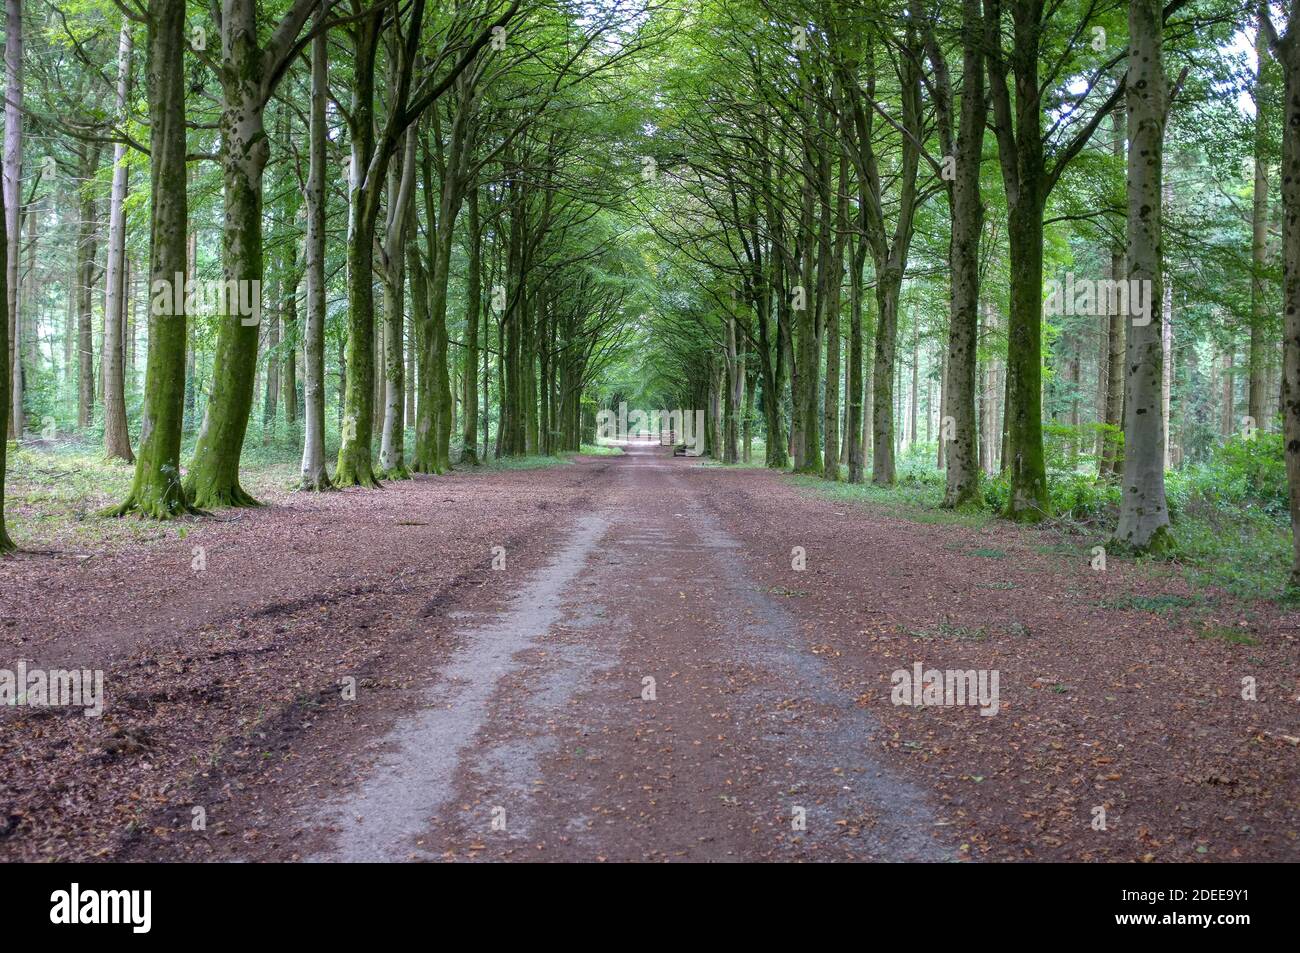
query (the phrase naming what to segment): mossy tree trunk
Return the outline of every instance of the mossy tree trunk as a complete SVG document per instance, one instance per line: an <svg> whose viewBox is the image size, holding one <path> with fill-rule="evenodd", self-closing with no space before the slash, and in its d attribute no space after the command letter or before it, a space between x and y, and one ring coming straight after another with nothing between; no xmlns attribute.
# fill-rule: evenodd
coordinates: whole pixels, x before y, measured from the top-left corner
<svg viewBox="0 0 1300 953"><path fill-rule="evenodd" d="M1009 243L1012 265L1010 281L1010 310L1008 323L1007 404L1005 416L1006 458L1003 465L1010 475L1010 498L1004 516L1015 521L1034 522L1047 516L1048 500L1045 459L1042 439L1041 396L1042 383L1041 332L1043 248L1042 203L1029 198L1035 188L1025 176L1021 182L1026 191L1009 213Z"/></svg>
<svg viewBox="0 0 1300 953"><path fill-rule="evenodd" d="M1007 403L1003 468L1009 472L1011 487L1005 518L1032 523L1048 515L1047 477L1042 439L1041 342L1043 246L1043 212L1049 195L1072 160L1087 146L1099 125L1118 104L1125 90L1121 81L1087 119L1074 126L1069 140L1052 142L1053 163L1047 165L1044 132L1044 87L1040 81L1040 65L1052 61L1043 50L1053 32L1049 20L1061 11L1038 0L1008 0L1011 16L1011 51L1003 52L1002 0L988 0L984 5L990 97L1000 165L1008 204L1011 300L1008 327ZM1073 106L1082 115L1096 83ZM1082 31L1077 31L1066 55L1080 50ZM1052 132L1064 125L1054 121Z"/></svg>
<svg viewBox="0 0 1300 953"><path fill-rule="evenodd" d="M457 82L498 30L503 28L519 9L521 0L516 0L493 22L483 26L475 39L465 47L450 70L441 76L423 75L417 93L411 91L425 6L424 0L414 0L405 18L391 19L394 31L393 55L401 60L387 98L388 111L381 131L376 131L375 70L380 31L391 20L384 5L359 17L351 27L354 51L351 110L348 119L352 143L349 195L348 274L349 299L347 369L341 443L335 482L341 486L378 487L371 450L374 403L374 309L372 275L374 239L382 189L389 163L405 132ZM423 424L417 423L417 464Z"/></svg>
<svg viewBox="0 0 1300 953"><path fill-rule="evenodd" d="M183 65L185 46L184 4L174 0L152 0L147 17L147 71L151 153L150 304L169 299L176 275L187 270L187 224L185 96ZM196 511L187 498L180 479L179 458L182 433L187 335L187 317L182 304L178 314L167 308L151 307L142 423L133 484L128 498L110 513L120 516L135 511L145 516L163 520Z"/></svg>
<svg viewBox="0 0 1300 953"><path fill-rule="evenodd" d="M225 0L221 22L221 59L218 72L222 88L220 127L224 209L222 248L225 313L219 314L211 392L199 438L186 479L186 491L197 506L252 506L258 504L239 484L239 463L255 391L261 310L261 285L264 275L262 219L263 205L263 175L270 153L264 121L265 106L282 76L299 34L317 0L297 0L280 22L264 49L259 43L256 0Z"/></svg>
<svg viewBox="0 0 1300 953"><path fill-rule="evenodd" d="M354 54L350 124L351 134L351 160L349 168L349 220L347 244L348 334L345 352L346 368L341 439L335 477L336 486L377 488L380 484L372 462L372 430L375 386L373 252L379 195L389 159L376 156L375 127L375 70L377 49L384 18L381 10L364 16L353 28Z"/></svg>
<svg viewBox="0 0 1300 953"><path fill-rule="evenodd" d="M1041 91L1038 78L1042 10L1031 0L1012 0L1013 48L1010 60L1014 73L1014 113L1001 48L996 43L989 64L994 122L1008 204L1010 271L1010 309L1008 326L1007 399L1004 436L1006 447L1003 466L1010 474L1010 497L1004 516L1014 520L1030 522L1042 519L1047 514L1048 500L1041 420L1041 348L1043 237L1042 214L1047 192L1046 171L1043 146ZM986 6L986 23L991 31L1000 30L1000 6L996 1Z"/></svg>

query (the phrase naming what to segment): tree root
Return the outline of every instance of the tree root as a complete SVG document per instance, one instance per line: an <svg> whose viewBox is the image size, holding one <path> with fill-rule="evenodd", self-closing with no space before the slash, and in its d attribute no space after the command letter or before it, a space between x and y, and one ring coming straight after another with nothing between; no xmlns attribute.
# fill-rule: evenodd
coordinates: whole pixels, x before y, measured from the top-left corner
<svg viewBox="0 0 1300 953"><path fill-rule="evenodd" d="M330 492L336 489L326 473L323 473L315 479L307 478L302 479L297 489L300 492Z"/></svg>
<svg viewBox="0 0 1300 953"><path fill-rule="evenodd" d="M187 515L198 516L207 516L211 515L208 511L193 505L186 500L164 499L156 499L143 503L133 491L123 503L100 510L97 515L104 518L120 518L135 513L142 519L151 519L162 521L180 518Z"/></svg>
<svg viewBox="0 0 1300 953"><path fill-rule="evenodd" d="M340 468L336 473L334 480L334 486L339 489L354 487L365 489L383 489L383 485L370 467L366 467L364 472L350 472L350 468Z"/></svg>
<svg viewBox="0 0 1300 953"><path fill-rule="evenodd" d="M1106 549L1108 553L1133 557L1146 556L1162 559L1169 559L1175 556L1177 549L1176 541L1168 526L1161 526L1151 536L1144 546L1113 536L1106 542Z"/></svg>
<svg viewBox="0 0 1300 953"><path fill-rule="evenodd" d="M232 485L220 488L212 489L202 493L194 492L190 496L193 506L211 509L231 507L258 507L262 504L246 492L237 482Z"/></svg>

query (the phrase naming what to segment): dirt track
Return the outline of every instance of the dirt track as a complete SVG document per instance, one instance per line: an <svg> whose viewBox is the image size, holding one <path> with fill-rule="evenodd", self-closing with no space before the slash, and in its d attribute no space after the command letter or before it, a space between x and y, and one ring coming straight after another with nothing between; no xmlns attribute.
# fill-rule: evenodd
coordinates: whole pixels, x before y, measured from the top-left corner
<svg viewBox="0 0 1300 953"><path fill-rule="evenodd" d="M1294 619L1254 618L1251 648L1196 638L1188 619L1120 607L1133 592L1186 592L1120 563L1095 573L1085 560L1044 551L1044 536L1001 525L982 530L906 522L867 508L811 497L774 473L704 467L645 445L622 457L585 459L568 468L426 477L379 492L287 497L232 524L207 523L177 541L89 563L29 556L0 566L1 657L106 668L109 706L102 720L62 711L0 712L0 857L255 859L806 860L1092 859L1183 860L1297 859L1300 820ZM925 668L998 671L1000 710L892 705L891 674L921 661ZM1240 699L1241 677L1257 678L1259 701ZM207 570L191 572L193 546L205 547ZM492 569L494 547L504 548L505 569ZM1094 830L1096 807L1105 808L1107 830ZM1226 603L1213 610L1226 621L1240 614Z"/></svg>

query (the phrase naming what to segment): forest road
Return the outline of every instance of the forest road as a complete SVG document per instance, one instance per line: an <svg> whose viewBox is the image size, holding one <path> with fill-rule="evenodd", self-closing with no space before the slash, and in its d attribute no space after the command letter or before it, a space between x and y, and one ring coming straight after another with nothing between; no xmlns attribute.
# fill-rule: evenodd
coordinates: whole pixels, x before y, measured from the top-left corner
<svg viewBox="0 0 1300 953"><path fill-rule="evenodd" d="M308 859L345 861L475 859L728 861L762 859L938 860L950 855L933 836L935 820L925 795L875 761L877 720L836 683L775 592L756 584L746 568L752 556L729 534L688 475L693 464L653 444L632 445L609 465L547 563L511 578L508 602L489 614L454 613L456 650L423 691L419 706L394 724L356 784L316 814L324 848Z"/></svg>
<svg viewBox="0 0 1300 953"><path fill-rule="evenodd" d="M1169 571L1114 559L1103 573L1092 564L1091 542L975 516L912 512L819 479L682 458L644 443L619 456L578 456L543 467L501 465L389 483L382 492L279 495L257 510L193 522L100 552L91 560L29 553L0 565L0 668L64 666L104 672L103 717L24 706L0 711L0 860L1002 860L1296 860L1300 769L1295 753L1297 611L1203 592ZM905 703L895 681L918 666L945 673L988 673L997 710L972 697ZM1243 697L1244 677L1258 680L1259 694Z"/></svg>

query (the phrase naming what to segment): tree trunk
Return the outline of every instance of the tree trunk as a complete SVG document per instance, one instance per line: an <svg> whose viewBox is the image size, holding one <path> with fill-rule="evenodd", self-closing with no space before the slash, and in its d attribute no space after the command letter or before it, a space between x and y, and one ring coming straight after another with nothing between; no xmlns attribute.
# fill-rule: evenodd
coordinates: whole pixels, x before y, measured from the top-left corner
<svg viewBox="0 0 1300 953"><path fill-rule="evenodd" d="M752 462L752 427L754 394L755 386L752 380L747 375L743 383L744 390L742 438L742 460L746 465ZM743 362L747 365L747 361L742 357Z"/></svg>
<svg viewBox="0 0 1300 953"><path fill-rule="evenodd" d="M835 230L834 249L830 259L828 273L821 286L826 297L824 335L826 343L826 374L823 424L824 438L823 476L837 482L840 478L841 436L840 429L841 343L840 320L842 287L845 264L846 245L850 231L849 208L849 158L840 152L837 197L835 208Z"/></svg>
<svg viewBox="0 0 1300 953"><path fill-rule="evenodd" d="M77 317L78 337L78 426L84 429L93 425L95 396L93 325L94 275L97 250L98 205L94 191L101 150L100 143L82 145L79 175L81 192L79 196Z"/></svg>
<svg viewBox="0 0 1300 953"><path fill-rule="evenodd" d="M848 482L854 484L862 483L864 478L864 458L863 435L864 424L863 345L863 297L862 276L868 248L864 229L860 229L852 256L853 271L850 277L850 330L848 380Z"/></svg>
<svg viewBox="0 0 1300 953"><path fill-rule="evenodd" d="M1161 395L1163 442L1162 452L1163 467L1166 472L1171 468L1170 437L1171 427L1171 409L1172 387L1174 373L1173 360L1173 285L1170 276L1163 274L1163 288L1161 306L1162 319L1161 330L1162 377ZM1163 208L1171 211L1173 202L1173 191L1170 181L1166 178L1162 183ZM1152 298L1152 309L1155 306Z"/></svg>
<svg viewBox="0 0 1300 953"><path fill-rule="evenodd" d="M740 386L739 381L743 373L739 366L737 342L737 320L734 314L729 312L723 320L725 332L723 429L722 458L724 463L733 464L739 462L739 440L738 417L740 410Z"/></svg>
<svg viewBox="0 0 1300 953"><path fill-rule="evenodd" d="M75 386L76 344L76 329L75 320L77 295L76 290L77 280L78 260L75 251L69 258L69 265L65 282L66 289L63 334L63 370L62 379L63 389L68 395L72 394ZM59 195L63 224L66 231L75 234L75 214L76 204L69 195L65 186L61 185Z"/></svg>
<svg viewBox="0 0 1300 953"><path fill-rule="evenodd" d="M910 390L908 411L909 415L908 436L908 450L914 449L918 441L919 404L920 324L919 315L914 314L913 321L913 346L910 364Z"/></svg>
<svg viewBox="0 0 1300 953"><path fill-rule="evenodd" d="M187 207L184 57L184 5L174 0L151 0L147 21L147 67L151 154L151 219L150 286L152 304L168 300L177 275L186 273L188 211ZM128 499L112 512L119 516L137 509L144 516L163 519L194 511L187 501L180 478L179 457L182 432L187 327L184 305L174 314L175 309L151 306L143 415L134 482Z"/></svg>
<svg viewBox="0 0 1300 953"><path fill-rule="evenodd" d="M399 268L395 257L392 266L397 272L394 276L385 280L383 296L384 334L384 409L379 462L382 475L388 479L409 479L409 472L404 460L404 442L403 415L405 398L404 333L404 311L405 307L404 268Z"/></svg>
<svg viewBox="0 0 1300 953"><path fill-rule="evenodd" d="M286 55L313 3L296 0L279 24L265 50L260 43L256 0L224 0L220 25L221 59L218 70L222 91L220 126L223 185L223 218L222 255L226 306L219 316L211 391L202 428L185 483L196 506L254 506L258 504L239 484L239 463L255 393L261 313L261 285L264 275L262 218L263 210L263 174L271 152L264 122L265 105L282 73L276 69L277 59ZM238 307L232 308L230 299L237 296Z"/></svg>
<svg viewBox="0 0 1300 953"><path fill-rule="evenodd" d="M1222 357L1222 372L1221 387L1222 401L1220 423L1220 433L1225 439L1229 438L1236 432L1235 411L1235 387L1236 381L1234 373L1235 350L1230 342Z"/></svg>
<svg viewBox="0 0 1300 953"><path fill-rule="evenodd" d="M1127 90L1129 116L1128 189L1128 236L1126 271L1130 281L1149 282L1148 315L1130 321L1126 351L1125 453L1121 507L1115 540L1126 551L1161 552L1172 545L1165 495L1164 442L1162 405L1163 373L1162 328L1164 321L1157 303L1163 301L1162 250L1162 167L1166 96L1162 49L1162 9L1160 0L1129 0L1130 57Z"/></svg>
<svg viewBox="0 0 1300 953"><path fill-rule="evenodd" d="M1267 354L1268 350L1265 338L1267 327L1267 305L1264 282L1267 252L1268 182L1267 154L1269 133L1265 109L1268 97L1265 68L1267 51L1264 28L1259 28L1256 35L1257 71L1254 92L1255 115L1253 200L1252 207L1252 243L1251 320L1250 327L1248 413L1254 426L1264 428L1267 422L1265 414ZM1266 16L1266 7L1262 7L1260 15Z"/></svg>
<svg viewBox="0 0 1300 953"><path fill-rule="evenodd" d="M286 424L296 424L298 413L297 354L299 341L297 301L297 292L301 274L297 259L297 251L295 247L290 253L287 270L280 299L282 308L281 314L283 353L281 364L281 397Z"/></svg>
<svg viewBox="0 0 1300 953"><path fill-rule="evenodd" d="M37 294L43 283L40 272L39 245L39 226L46 202L34 199L26 212L27 231L26 248L27 260L24 277L20 282L19 311L22 329L21 351L23 355L24 373L35 372L40 368L43 358L39 337L40 327L41 298ZM23 384L24 392L28 390L29 381L24 377ZM49 367L52 373L56 370L52 359Z"/></svg>
<svg viewBox="0 0 1300 953"><path fill-rule="evenodd" d="M1121 452L1118 434L1123 423L1124 390L1125 326L1126 318L1117 307L1104 319L1107 323L1107 351L1105 396L1103 421L1108 429L1102 431L1101 453L1098 466L1099 476L1119 475ZM1126 115L1118 109L1112 114L1113 154L1118 160L1125 156L1126 127ZM1123 249L1117 243L1111 250L1110 278L1114 281L1126 280Z"/></svg>
<svg viewBox="0 0 1300 953"><path fill-rule="evenodd" d="M7 532L4 509L8 435L4 433L3 422L8 420L9 405L11 394L9 371L9 320L2 320L0 324L0 556L13 551L16 547ZM8 229L7 205L5 191L0 188L0 255L7 255L8 243L7 239ZM7 300L8 275L6 269L0 271L0 300Z"/></svg>
<svg viewBox="0 0 1300 953"><path fill-rule="evenodd" d="M327 124L326 119L328 49L326 33L322 31L312 39L309 138L309 168L306 189L307 230L305 256L307 279L304 337L304 444L300 470L300 489L321 491L331 487L324 457L325 379L325 354L324 331L326 312L325 285L325 238L327 202L325 189ZM320 28L327 16L327 5L323 0L316 13L316 28Z"/></svg>
<svg viewBox="0 0 1300 953"><path fill-rule="evenodd" d="M1284 76L1284 104L1282 158L1280 176L1283 207L1283 294L1284 348L1282 396L1290 510L1293 533L1293 560L1290 581L1291 587L1300 587L1300 49L1296 46L1300 28L1300 0L1293 0L1288 4L1289 27L1276 52L1282 64Z"/></svg>
<svg viewBox="0 0 1300 953"><path fill-rule="evenodd" d="M104 421L105 454L109 457L134 462L129 435L125 399L124 361L125 355L125 240L126 236L124 206L128 187L125 144L117 142L114 146L106 272L106 297L105 338L103 345ZM118 73L115 107L116 114L121 117L127 114L133 51L131 21L123 17L119 40Z"/></svg>
<svg viewBox="0 0 1300 953"><path fill-rule="evenodd" d="M268 319L267 336L267 345L268 357L266 371L263 411L263 445L269 445L273 440L278 407L280 386L278 350L281 342L281 316L279 312L281 297L281 278L277 278L272 289L272 300L276 303Z"/></svg>
<svg viewBox="0 0 1300 953"><path fill-rule="evenodd" d="M985 7L989 55L988 71L998 152L1008 204L1010 268L1010 310L1008 321L1007 399L1003 469L1010 473L1010 492L1004 518L1032 523L1046 517L1049 504L1042 436L1042 384L1041 345L1042 329L1043 211L1050 192L1071 152L1068 145L1049 172L1043 136L1044 103L1039 71L1044 47L1043 6L1035 0L1015 0L1011 3L1012 45L1009 61L1014 73L1014 103L1008 78L1008 56L1003 52L1000 38L1001 8L999 0L987 0ZM1080 149L1105 112L1100 108L1070 145Z"/></svg>
<svg viewBox="0 0 1300 953"><path fill-rule="evenodd" d="M388 210L384 242L384 354L385 362L384 413L379 466L389 479L405 479L410 475L404 459L404 435L403 418L406 386L404 353L405 273L406 242L411 230L411 209L414 190L416 131L412 128L407 130L400 164L395 162L390 168Z"/></svg>
<svg viewBox="0 0 1300 953"><path fill-rule="evenodd" d="M224 207L222 258L227 304L218 318L211 390L202 427L186 480L186 489L196 507L253 506L258 502L243 490L238 479L239 462L254 397L260 329L261 285L264 274L262 221L263 209L263 174L270 152L264 124L265 95L263 89L264 56L258 42L255 0L225 0L221 28L222 63L218 72L223 90L220 124ZM231 305L229 289L237 289L237 304L252 302L251 315Z"/></svg>
<svg viewBox="0 0 1300 953"><path fill-rule="evenodd" d="M984 218L979 179L987 108L984 97L984 28L979 0L963 0L962 44L964 84L954 151L950 197L951 232L949 254L951 276L949 341L942 387L940 434L946 472L944 507L957 507L979 499L980 460L975 400L979 318L980 314L979 247Z"/></svg>
<svg viewBox="0 0 1300 953"><path fill-rule="evenodd" d="M464 344L464 394L465 400L462 462L473 467L480 463L477 440L479 405L478 401L477 374L479 354L480 317L482 297L481 231L477 184L467 189L468 258L466 288L466 326ZM486 436L483 445L486 451Z"/></svg>
<svg viewBox="0 0 1300 953"><path fill-rule="evenodd" d="M367 14L351 31L355 42L352 83L351 160L349 167L349 217L347 242L348 336L345 352L346 369L341 440L335 477L337 486L380 487L372 461L375 377L375 324L373 280L375 231L386 159L381 158L377 169L370 169L376 153L375 128L375 71L377 47L384 14L382 9Z"/></svg>
<svg viewBox="0 0 1300 953"><path fill-rule="evenodd" d="M878 313L875 339L873 411L873 442L872 483L881 486L893 485L896 478L895 460L894 393L898 301L902 278L901 269L885 269L877 272L876 295Z"/></svg>
<svg viewBox="0 0 1300 953"><path fill-rule="evenodd" d="M1010 211L1009 233L1011 256L1011 306L1008 328L1007 395L1004 468L1011 472L1010 502L1004 515L1013 520L1038 521L1046 515L1048 504L1045 461L1042 442L1041 397L1042 372L1041 359L1043 237L1042 204L1025 196Z"/></svg>
<svg viewBox="0 0 1300 953"><path fill-rule="evenodd" d="M3 198L5 209L5 232L9 238L4 265L6 272L6 314L7 340L6 349L7 371L1 385L9 391L6 414L0 420L0 431L6 429L10 438L21 438L25 427L23 370L21 356L21 316L18 310L20 240L23 119L22 109L23 89L23 29L21 0L6 0L6 35L5 54L6 90L3 168Z"/></svg>

